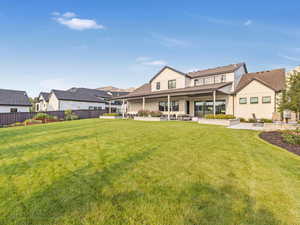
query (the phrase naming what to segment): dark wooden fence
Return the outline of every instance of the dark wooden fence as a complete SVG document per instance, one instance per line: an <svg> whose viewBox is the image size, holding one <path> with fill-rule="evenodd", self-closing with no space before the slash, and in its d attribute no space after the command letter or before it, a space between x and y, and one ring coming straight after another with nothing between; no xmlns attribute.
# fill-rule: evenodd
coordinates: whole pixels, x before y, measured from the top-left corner
<svg viewBox="0 0 300 225"><path fill-rule="evenodd" d="M32 119L38 112L19 112L15 113L0 113L0 126L3 126L11 124L18 122L23 122L28 119ZM107 110L72 110L73 113L77 115L80 119L97 118L102 114L107 112ZM50 115L58 117L60 119L64 119L65 114L65 111L51 111L47 112L44 112Z"/></svg>

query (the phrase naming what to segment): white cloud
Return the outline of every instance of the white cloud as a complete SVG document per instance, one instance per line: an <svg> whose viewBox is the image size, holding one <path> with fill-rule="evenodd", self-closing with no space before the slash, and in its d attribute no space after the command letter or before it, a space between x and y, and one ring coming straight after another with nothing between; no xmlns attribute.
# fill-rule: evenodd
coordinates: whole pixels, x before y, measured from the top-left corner
<svg viewBox="0 0 300 225"><path fill-rule="evenodd" d="M278 54L279 56L288 60L292 61L296 61L300 63L300 56L299 58L297 57L287 56L289 55Z"/></svg>
<svg viewBox="0 0 300 225"><path fill-rule="evenodd" d="M58 12L52 12L51 15L54 16L60 16L60 13Z"/></svg>
<svg viewBox="0 0 300 225"><path fill-rule="evenodd" d="M248 19L245 23L244 21L244 26L250 26L253 22L253 21Z"/></svg>
<svg viewBox="0 0 300 225"><path fill-rule="evenodd" d="M167 65L167 62L163 60L156 60L150 57L146 57L142 56L143 57L138 57L136 58L136 62L141 65L150 66L163 66Z"/></svg>
<svg viewBox="0 0 300 225"><path fill-rule="evenodd" d="M152 60L154 61L149 61L141 63L144 65L155 66L163 66L167 65L167 62L162 60Z"/></svg>
<svg viewBox="0 0 300 225"><path fill-rule="evenodd" d="M159 41L160 44L167 47L187 47L191 44L190 43L184 40L182 40L175 38L162 35L154 33L152 33L152 38L153 38Z"/></svg>
<svg viewBox="0 0 300 225"><path fill-rule="evenodd" d="M71 12L67 12L63 14L63 17L68 18L72 18L77 16L75 13Z"/></svg>
<svg viewBox="0 0 300 225"><path fill-rule="evenodd" d="M79 31L92 29L96 30L105 29L105 28L103 25L99 24L94 20L88 19L83 19L77 18L75 13L69 12L65 12L61 17L60 14L55 14L57 15L51 14L55 16L54 20L60 24L65 26L71 29L75 30L79 30Z"/></svg>

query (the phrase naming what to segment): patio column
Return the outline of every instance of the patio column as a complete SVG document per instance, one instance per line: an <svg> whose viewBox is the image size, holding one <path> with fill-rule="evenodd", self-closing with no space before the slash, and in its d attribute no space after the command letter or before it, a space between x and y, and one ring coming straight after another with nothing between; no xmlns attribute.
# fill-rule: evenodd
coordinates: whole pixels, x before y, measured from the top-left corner
<svg viewBox="0 0 300 225"><path fill-rule="evenodd" d="M215 117L216 114L216 91L213 91L213 113Z"/></svg>
<svg viewBox="0 0 300 225"><path fill-rule="evenodd" d="M122 116L124 120L125 117L125 99L123 99L122 102Z"/></svg>
<svg viewBox="0 0 300 225"><path fill-rule="evenodd" d="M145 110L145 97L143 97L142 109Z"/></svg>
<svg viewBox="0 0 300 225"><path fill-rule="evenodd" d="M168 120L170 120L170 95L168 95Z"/></svg>
<svg viewBox="0 0 300 225"><path fill-rule="evenodd" d="M109 101L109 113L111 113L111 101Z"/></svg>

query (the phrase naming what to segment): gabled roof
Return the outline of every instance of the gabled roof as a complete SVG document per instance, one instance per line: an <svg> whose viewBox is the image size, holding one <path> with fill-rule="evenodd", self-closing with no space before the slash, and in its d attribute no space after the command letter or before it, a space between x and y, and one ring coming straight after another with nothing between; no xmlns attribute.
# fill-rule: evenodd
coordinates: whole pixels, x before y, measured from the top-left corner
<svg viewBox="0 0 300 225"><path fill-rule="evenodd" d="M249 73L242 76L240 81L238 84L235 92L238 92L248 85L248 84L254 80L255 80L263 84L268 87L277 92L285 89L285 69L277 69L275 70L258 72L254 73Z"/></svg>
<svg viewBox="0 0 300 225"><path fill-rule="evenodd" d="M247 70L246 65L245 63L239 63L235 64L231 64L226 66L217 67L204 70L195 71L193 72L189 72L188 75L189 76L192 78L201 77L212 75L222 74L227 73L231 73L235 71L241 67L244 66L246 72L247 74Z"/></svg>
<svg viewBox="0 0 300 225"><path fill-rule="evenodd" d="M66 91L69 91L73 93L76 93L84 95L89 95L105 98L109 98L112 96L110 95L109 95L107 91L99 90L95 89L83 88L78 88L74 87Z"/></svg>
<svg viewBox="0 0 300 225"><path fill-rule="evenodd" d="M52 90L52 93L60 100L72 101L91 102L105 103L106 101L105 102L104 98L110 98L112 97L105 92L94 89L78 88L73 88L71 89L66 91L60 90Z"/></svg>
<svg viewBox="0 0 300 225"><path fill-rule="evenodd" d="M232 84L232 82L228 82L226 83L221 83L205 85L189 87L185 88L181 88L164 90L152 92L151 89L151 84L147 83L138 88L133 92L125 96L121 96L124 98L144 97L145 96L154 96L152 97L169 94L171 95L186 94L193 92L197 92L202 93L206 92L208 93L217 90L221 88Z"/></svg>
<svg viewBox="0 0 300 225"><path fill-rule="evenodd" d="M27 95L25 91L21 91L4 89L0 89L0 105L13 106L28 106L28 107L32 106Z"/></svg>
<svg viewBox="0 0 300 225"><path fill-rule="evenodd" d="M169 66L166 66L164 67L153 77L152 78L149 83L150 83L158 76L166 69L169 69L175 72L184 76L190 77L187 75L187 74L177 70Z"/></svg>
<svg viewBox="0 0 300 225"><path fill-rule="evenodd" d="M47 103L49 101L50 93L45 92L41 92L39 95L40 98L42 96Z"/></svg>
<svg viewBox="0 0 300 225"><path fill-rule="evenodd" d="M111 86L104 86L106 87L97 88L97 90L100 90L114 92L128 92L128 93L133 91L136 89L134 88L133 87L124 89Z"/></svg>

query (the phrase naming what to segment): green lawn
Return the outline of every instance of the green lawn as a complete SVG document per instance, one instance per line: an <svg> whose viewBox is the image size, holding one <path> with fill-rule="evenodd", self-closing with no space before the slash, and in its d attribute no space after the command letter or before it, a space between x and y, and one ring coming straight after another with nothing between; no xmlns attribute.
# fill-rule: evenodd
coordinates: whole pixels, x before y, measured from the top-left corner
<svg viewBox="0 0 300 225"><path fill-rule="evenodd" d="M252 224L263 225L284 224L289 225L300 224L300 157L261 141L257 136L258 132L233 130L217 126L200 125L192 122L151 122L92 119L36 126L0 129L0 225L45 225L50 224L69 225L73 224L96 225L124 224L133 225L194 225L198 224L225 225Z"/></svg>

